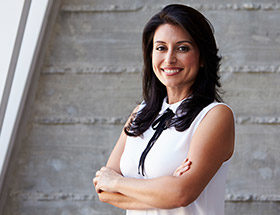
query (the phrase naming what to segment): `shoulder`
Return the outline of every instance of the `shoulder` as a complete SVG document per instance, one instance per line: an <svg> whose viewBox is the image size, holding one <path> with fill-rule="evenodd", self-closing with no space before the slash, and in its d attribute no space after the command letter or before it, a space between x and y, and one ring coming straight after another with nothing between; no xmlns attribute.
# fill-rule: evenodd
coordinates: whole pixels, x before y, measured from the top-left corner
<svg viewBox="0 0 280 215"><path fill-rule="evenodd" d="M134 108L129 117L126 123L125 122L125 127L128 126L129 122L133 119L134 119L134 118L138 113L142 108L143 110L143 108L145 105L144 101L142 102Z"/></svg>
<svg viewBox="0 0 280 215"><path fill-rule="evenodd" d="M210 121L213 123L217 123L221 122L226 123L234 123L234 114L230 106L224 103L212 103L205 108L205 113L204 120Z"/></svg>
<svg viewBox="0 0 280 215"><path fill-rule="evenodd" d="M233 128L235 119L234 114L230 106L224 103L213 102L208 105L202 109L196 118L193 123L196 128L199 127L203 127L208 126L212 127L215 125L227 125L225 124L231 125Z"/></svg>
<svg viewBox="0 0 280 215"><path fill-rule="evenodd" d="M133 109L132 114L137 113L139 111L140 105L141 104L138 105Z"/></svg>
<svg viewBox="0 0 280 215"><path fill-rule="evenodd" d="M131 114L131 115L136 114L143 109L146 105L145 101L142 101L140 104L135 107Z"/></svg>
<svg viewBox="0 0 280 215"><path fill-rule="evenodd" d="M213 103L207 106L201 123L203 127L207 127L210 129L214 129L218 131L229 132L234 132L234 121L235 121L233 112L231 108L227 105L223 103Z"/></svg>
<svg viewBox="0 0 280 215"><path fill-rule="evenodd" d="M227 105L223 103L212 103L206 107L206 112L201 122L198 127L196 132L195 139L199 139L202 142L209 146L209 149L215 149L217 153L221 153L222 160L226 160L230 158L233 152L234 148L235 131L234 116L232 109Z"/></svg>

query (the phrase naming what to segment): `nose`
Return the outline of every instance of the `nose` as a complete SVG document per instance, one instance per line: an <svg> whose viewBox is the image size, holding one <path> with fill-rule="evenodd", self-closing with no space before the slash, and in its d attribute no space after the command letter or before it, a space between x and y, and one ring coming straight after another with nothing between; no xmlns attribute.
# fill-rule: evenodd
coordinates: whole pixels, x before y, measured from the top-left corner
<svg viewBox="0 0 280 215"><path fill-rule="evenodd" d="M177 63L176 62L177 60L176 55L173 50L169 50L166 54L165 61L165 63L170 65L171 64Z"/></svg>

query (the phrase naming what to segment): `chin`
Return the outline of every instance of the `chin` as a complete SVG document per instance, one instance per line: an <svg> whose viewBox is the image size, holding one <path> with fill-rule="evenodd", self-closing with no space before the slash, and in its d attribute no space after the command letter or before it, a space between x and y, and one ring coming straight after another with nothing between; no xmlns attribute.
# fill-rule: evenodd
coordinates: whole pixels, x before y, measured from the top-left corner
<svg viewBox="0 0 280 215"><path fill-rule="evenodd" d="M177 82L164 82L166 83L162 83L167 87L172 88L177 88L181 86L182 86L182 84Z"/></svg>

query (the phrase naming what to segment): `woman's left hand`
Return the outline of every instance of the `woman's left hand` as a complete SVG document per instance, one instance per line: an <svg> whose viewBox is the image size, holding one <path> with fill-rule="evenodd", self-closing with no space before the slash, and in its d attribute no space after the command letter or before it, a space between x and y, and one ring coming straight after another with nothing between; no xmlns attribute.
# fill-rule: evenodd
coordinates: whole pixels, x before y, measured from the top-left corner
<svg viewBox="0 0 280 215"><path fill-rule="evenodd" d="M189 158L186 158L182 164L174 171L173 176L180 176L187 172L189 170L192 163L192 162L187 159Z"/></svg>
<svg viewBox="0 0 280 215"><path fill-rule="evenodd" d="M94 185L97 193L101 193L102 191L111 192L116 192L115 187L118 182L118 180L122 178L124 176L122 176L113 170L107 167L102 167L101 169L96 172L96 176L93 180Z"/></svg>

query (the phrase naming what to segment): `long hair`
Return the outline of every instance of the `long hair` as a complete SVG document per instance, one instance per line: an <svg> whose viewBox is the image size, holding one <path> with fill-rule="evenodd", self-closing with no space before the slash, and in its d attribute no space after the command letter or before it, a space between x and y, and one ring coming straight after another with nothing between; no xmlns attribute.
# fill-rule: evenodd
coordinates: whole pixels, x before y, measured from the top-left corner
<svg viewBox="0 0 280 215"><path fill-rule="evenodd" d="M156 29L163 24L170 24L179 26L188 32L196 43L200 53L200 61L203 65L199 70L196 78L190 89L191 91L191 97L183 101L178 108L176 112L177 116L172 124L177 131L183 131L190 127L191 124L195 118L203 108L214 101L221 102L222 100L219 94L218 88L221 87L219 80L220 78L218 74L221 57L218 56L218 50L213 33L213 28L210 22L198 11L188 6L176 4L172 4L165 7L158 13L151 18L145 26L142 37L142 47L144 64L143 73L143 97L145 105L138 113L133 115L129 124L124 129L125 133L130 136L139 136L145 132L156 118L161 108L163 100L167 95L166 87L161 83L153 72L152 61L153 39Z"/></svg>

